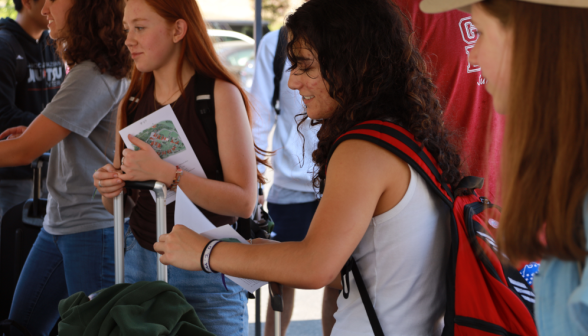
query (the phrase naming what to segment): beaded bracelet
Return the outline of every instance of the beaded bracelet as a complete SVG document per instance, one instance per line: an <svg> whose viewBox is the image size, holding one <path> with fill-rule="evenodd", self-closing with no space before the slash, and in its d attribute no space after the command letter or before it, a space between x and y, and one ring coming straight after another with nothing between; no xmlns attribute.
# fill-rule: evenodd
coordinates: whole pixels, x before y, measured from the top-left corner
<svg viewBox="0 0 588 336"><path fill-rule="evenodd" d="M176 175L172 183L169 188L170 191L174 191L175 192L183 174L183 170L178 166L176 166Z"/></svg>
<svg viewBox="0 0 588 336"><path fill-rule="evenodd" d="M210 257L212 250L220 241L221 240L212 240L207 243L207 244L204 249L201 256L201 269L207 273L219 273L217 272L212 270L210 266Z"/></svg>

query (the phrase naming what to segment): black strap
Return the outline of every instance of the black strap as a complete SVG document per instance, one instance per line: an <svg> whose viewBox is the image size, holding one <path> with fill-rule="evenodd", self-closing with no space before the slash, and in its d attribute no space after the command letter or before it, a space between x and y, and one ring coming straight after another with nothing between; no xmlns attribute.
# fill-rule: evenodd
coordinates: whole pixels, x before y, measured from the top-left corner
<svg viewBox="0 0 588 336"><path fill-rule="evenodd" d="M366 287L358 267L353 257L350 257L343 269L342 268L341 274L343 291L342 292L345 299L347 299L350 291L349 278L349 271L352 272L357 286L365 309L370 323L375 336L384 336L383 330L380 323Z"/></svg>
<svg viewBox="0 0 588 336"><path fill-rule="evenodd" d="M194 87L194 91L196 106L196 113L203 127L207 137L209 145L215 154L217 163L216 174L212 179L224 181L223 177L222 168L218 146L217 132L215 116L214 95L214 91L215 79L197 73Z"/></svg>
<svg viewBox="0 0 588 336"><path fill-rule="evenodd" d="M22 47L16 38L8 31L3 28L0 32L0 38L7 42L8 42L15 55L16 71L16 76L17 84L22 84L27 82L28 78L27 76L28 64L25 53Z"/></svg>
<svg viewBox="0 0 588 336"><path fill-rule="evenodd" d="M287 30L284 25L280 30L276 49L273 63L274 79L274 91L271 104L274 109L279 116L280 112L280 106L279 102L280 88L280 83L283 76L283 73L287 56L286 54L287 38Z"/></svg>

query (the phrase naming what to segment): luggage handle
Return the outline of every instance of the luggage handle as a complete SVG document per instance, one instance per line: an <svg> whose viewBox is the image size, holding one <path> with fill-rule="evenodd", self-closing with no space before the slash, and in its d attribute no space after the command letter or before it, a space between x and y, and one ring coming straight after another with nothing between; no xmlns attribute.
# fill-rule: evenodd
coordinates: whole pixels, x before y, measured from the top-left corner
<svg viewBox="0 0 588 336"><path fill-rule="evenodd" d="M32 217L37 217L39 213L39 199L41 198L42 186L42 168L44 164L49 161L50 153L43 153L40 157L34 160L31 164L33 171L33 192L34 190L33 196Z"/></svg>
<svg viewBox="0 0 588 336"><path fill-rule="evenodd" d="M271 306L274 311L274 327L275 325L274 335L281 335L281 314L283 311L283 296L282 291L283 287L281 284L274 282L269 282L268 286Z"/></svg>
<svg viewBox="0 0 588 336"><path fill-rule="evenodd" d="M114 198L114 228L115 262L115 284L124 283L124 249L125 243L124 220L124 195L122 192ZM156 226L157 241L161 235L167 233L166 200L167 192L167 188L164 183L156 181L129 181L124 183L127 189L151 190L155 192L156 198ZM167 266L162 264L157 257L157 280L160 281L168 282Z"/></svg>
<svg viewBox="0 0 588 336"><path fill-rule="evenodd" d="M155 184L158 182L154 180L150 180L148 181L125 181L125 188L129 189L146 190L155 190Z"/></svg>

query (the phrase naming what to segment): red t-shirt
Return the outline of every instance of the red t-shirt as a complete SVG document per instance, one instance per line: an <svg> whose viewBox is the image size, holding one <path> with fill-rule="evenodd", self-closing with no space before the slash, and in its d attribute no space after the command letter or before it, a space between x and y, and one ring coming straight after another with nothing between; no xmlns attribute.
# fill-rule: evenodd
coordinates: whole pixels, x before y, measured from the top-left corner
<svg viewBox="0 0 588 336"><path fill-rule="evenodd" d="M480 196L489 196L492 201L498 202L497 189L499 185L500 159L505 117L494 112L491 96L485 91L485 80L481 75L480 67L468 63L468 53L477 40L476 29L473 25L469 14L456 10L438 14L426 14L419 10L419 0L396 0L397 4L407 13L412 20L416 35L420 43L420 50L423 56L430 61L434 82L438 88L438 97L445 108L444 117L447 128L454 134L453 142L460 147L460 153L466 164L464 171L467 175L485 177L484 190L480 192Z"/></svg>

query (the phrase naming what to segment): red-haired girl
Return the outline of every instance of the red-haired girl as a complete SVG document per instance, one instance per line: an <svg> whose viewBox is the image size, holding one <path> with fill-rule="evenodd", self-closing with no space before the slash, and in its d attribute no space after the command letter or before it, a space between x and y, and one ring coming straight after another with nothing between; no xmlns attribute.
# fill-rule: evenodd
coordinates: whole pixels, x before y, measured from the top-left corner
<svg viewBox="0 0 588 336"><path fill-rule="evenodd" d="M250 217L256 203L256 185L261 176L256 171L256 158L249 120L249 105L245 93L222 65L217 57L196 2L192 0L128 0L123 20L127 35L126 43L135 64L129 91L119 108L118 130L169 104L177 117L208 178L198 177L162 160L151 146L133 136L129 138L140 150L122 149L122 139L118 138L116 156L113 165L108 164L94 174L95 185L102 195L103 203L110 212L113 208L112 198L119 194L127 181L158 180L170 186L181 176L179 186L215 225L233 224L240 217ZM247 294L242 288L220 274L208 274L204 272L192 272L169 266L168 273L169 283L179 288L193 306L207 329L218 335L246 335L248 331L247 306ZM156 241L155 204L149 192L141 190L130 218L126 239L125 266L125 282L156 279L156 255L152 247ZM196 111L195 86L213 82L212 99L214 103L218 150L208 141L205 128ZM167 207L168 231L173 227L174 202Z"/></svg>

